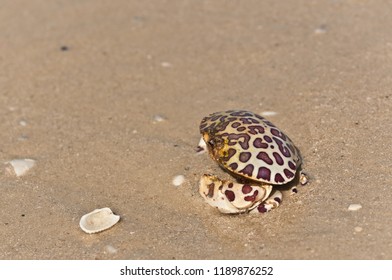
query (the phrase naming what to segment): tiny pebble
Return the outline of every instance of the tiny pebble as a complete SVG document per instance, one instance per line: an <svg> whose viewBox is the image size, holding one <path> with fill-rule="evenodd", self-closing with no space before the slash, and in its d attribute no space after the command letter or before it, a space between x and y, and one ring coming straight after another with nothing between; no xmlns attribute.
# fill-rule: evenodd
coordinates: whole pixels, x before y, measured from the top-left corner
<svg viewBox="0 0 392 280"><path fill-rule="evenodd" d="M323 34L327 32L327 26L325 25L321 25L313 31L315 32L313 33L318 34Z"/></svg>
<svg viewBox="0 0 392 280"><path fill-rule="evenodd" d="M277 115L277 112L271 111L265 111L260 114L263 116L273 116Z"/></svg>
<svg viewBox="0 0 392 280"><path fill-rule="evenodd" d="M105 251L111 254L113 254L117 253L118 250L112 246L110 245L106 245L105 247Z"/></svg>
<svg viewBox="0 0 392 280"><path fill-rule="evenodd" d="M361 227L357 226L354 228L355 232L360 232L364 229Z"/></svg>
<svg viewBox="0 0 392 280"><path fill-rule="evenodd" d="M348 208L349 211L357 211L362 208L362 205L360 204L350 204Z"/></svg>
<svg viewBox="0 0 392 280"><path fill-rule="evenodd" d="M161 66L167 68L172 67L172 64L168 62L163 62L162 61Z"/></svg>
<svg viewBox="0 0 392 280"><path fill-rule="evenodd" d="M26 124L28 123L24 120L20 120L19 123L19 125L24 126L28 125Z"/></svg>
<svg viewBox="0 0 392 280"><path fill-rule="evenodd" d="M183 175L178 175L174 177L172 181L172 184L177 187L181 185L184 182L185 178Z"/></svg>
<svg viewBox="0 0 392 280"><path fill-rule="evenodd" d="M164 116L160 115L156 115L153 117L153 121L154 125L156 123L165 121L166 119Z"/></svg>

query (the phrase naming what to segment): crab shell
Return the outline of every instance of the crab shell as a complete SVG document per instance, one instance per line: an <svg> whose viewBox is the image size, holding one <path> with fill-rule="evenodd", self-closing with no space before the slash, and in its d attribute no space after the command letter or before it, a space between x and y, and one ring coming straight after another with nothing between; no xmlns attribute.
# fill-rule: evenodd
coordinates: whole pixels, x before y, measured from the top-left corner
<svg viewBox="0 0 392 280"><path fill-rule="evenodd" d="M288 136L269 121L263 117L254 113L243 110L229 110L231 111L217 112L212 114L202 120L200 126L200 131L205 142L210 155L222 167L240 177L259 182L274 185L279 185L287 183L294 179L297 170L301 164L301 158L298 150Z"/></svg>

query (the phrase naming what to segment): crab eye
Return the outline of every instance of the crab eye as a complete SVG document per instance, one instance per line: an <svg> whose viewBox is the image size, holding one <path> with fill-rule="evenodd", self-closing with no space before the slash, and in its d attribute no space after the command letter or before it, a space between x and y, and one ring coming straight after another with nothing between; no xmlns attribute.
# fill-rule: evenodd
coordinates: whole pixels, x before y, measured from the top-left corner
<svg viewBox="0 0 392 280"><path fill-rule="evenodd" d="M208 141L208 144L213 147L215 145L215 141L212 139Z"/></svg>

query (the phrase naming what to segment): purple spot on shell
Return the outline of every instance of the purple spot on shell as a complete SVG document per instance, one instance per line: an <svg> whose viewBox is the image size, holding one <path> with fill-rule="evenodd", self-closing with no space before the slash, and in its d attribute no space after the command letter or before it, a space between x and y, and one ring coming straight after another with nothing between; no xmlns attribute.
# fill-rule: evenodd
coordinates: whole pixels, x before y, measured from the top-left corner
<svg viewBox="0 0 392 280"><path fill-rule="evenodd" d="M273 135L280 138L285 141L287 138L284 134L277 129L275 128L271 128L270 130Z"/></svg>
<svg viewBox="0 0 392 280"><path fill-rule="evenodd" d="M257 178L257 179L261 179L260 178L265 180L270 181L271 172L268 168L264 167L260 167L258 171Z"/></svg>
<svg viewBox="0 0 392 280"><path fill-rule="evenodd" d="M249 142L250 136L244 133L238 134L233 133L229 134L222 134L222 136L227 136L228 140L229 140L228 145L234 145L238 143L239 143L242 148L242 149L247 150L249 147ZM233 140L238 140L240 139L242 138L245 140L243 141L235 141Z"/></svg>
<svg viewBox="0 0 392 280"><path fill-rule="evenodd" d="M295 148L293 147L294 146L288 143L286 143L286 144L290 150L294 155L295 151Z"/></svg>
<svg viewBox="0 0 392 280"><path fill-rule="evenodd" d="M253 143L254 147L259 148L264 148L264 149L268 147L268 144L267 143L263 143L261 138L256 138Z"/></svg>
<svg viewBox="0 0 392 280"><path fill-rule="evenodd" d="M265 213L269 210L266 209L264 204L260 204L257 208L257 210L261 213Z"/></svg>
<svg viewBox="0 0 392 280"><path fill-rule="evenodd" d="M250 159L251 155L251 153L249 152L241 152L239 156L239 160L244 163L248 161Z"/></svg>
<svg viewBox="0 0 392 280"><path fill-rule="evenodd" d="M272 140L269 136L265 135L263 137L266 142L271 143L272 141Z"/></svg>
<svg viewBox="0 0 392 280"><path fill-rule="evenodd" d="M214 121L218 120L221 116L222 115L214 115L216 116L211 116L210 121L214 122Z"/></svg>
<svg viewBox="0 0 392 280"><path fill-rule="evenodd" d="M296 170L296 165L291 161L288 162L289 167L293 170Z"/></svg>
<svg viewBox="0 0 392 280"><path fill-rule="evenodd" d="M247 201L255 201L256 198L258 194L258 190L254 190L256 191L252 194L254 195L244 197L244 200Z"/></svg>
<svg viewBox="0 0 392 280"><path fill-rule="evenodd" d="M233 183L229 183L228 186L228 188L232 188L233 187Z"/></svg>
<svg viewBox="0 0 392 280"><path fill-rule="evenodd" d="M273 139L277 144L281 153L286 157L290 157L291 155L291 154L289 150L290 149L286 149L288 148L284 146L282 141L278 138L277 137L273 137Z"/></svg>
<svg viewBox="0 0 392 280"><path fill-rule="evenodd" d="M278 153L274 152L273 151L273 155L277 163L277 164L282 165L284 164L284 162L282 158Z"/></svg>
<svg viewBox="0 0 392 280"><path fill-rule="evenodd" d="M247 129L245 128L247 127L240 127L236 129L238 130L237 131L241 132Z"/></svg>
<svg viewBox="0 0 392 280"><path fill-rule="evenodd" d="M286 169L284 169L284 173L289 180L291 178L294 177L294 175L290 170Z"/></svg>
<svg viewBox="0 0 392 280"><path fill-rule="evenodd" d="M204 129L207 125L207 123L203 123L203 121L200 126L200 130Z"/></svg>
<svg viewBox="0 0 392 280"><path fill-rule="evenodd" d="M274 200L279 203L281 203L281 199L279 197L275 197Z"/></svg>
<svg viewBox="0 0 392 280"><path fill-rule="evenodd" d="M281 174L277 173L275 176L275 181L276 183L280 183L285 181Z"/></svg>
<svg viewBox="0 0 392 280"><path fill-rule="evenodd" d="M235 199L235 195L233 191L227 190L226 189L225 194L226 196L230 202L234 201Z"/></svg>
<svg viewBox="0 0 392 280"><path fill-rule="evenodd" d="M268 164L271 165L273 164L273 161L272 160L267 153L263 152L259 152L257 156L255 157L258 159L262 160Z"/></svg>
<svg viewBox="0 0 392 280"><path fill-rule="evenodd" d="M231 126L234 128L236 128L240 126L242 124L239 122L234 122Z"/></svg>
<svg viewBox="0 0 392 280"><path fill-rule="evenodd" d="M236 150L232 148L229 148L227 152L228 153L226 157L222 158L222 160L227 161L236 153Z"/></svg>
<svg viewBox="0 0 392 280"><path fill-rule="evenodd" d="M260 125L250 125L252 126L248 126L249 132L250 134L254 135L259 134L263 134L264 132L264 127L263 127Z"/></svg>
<svg viewBox="0 0 392 280"><path fill-rule="evenodd" d="M233 170L236 170L238 168L238 164L236 163L232 163L228 166Z"/></svg>
<svg viewBox="0 0 392 280"><path fill-rule="evenodd" d="M242 193L245 194L247 194L251 192L252 191L252 187L249 185L243 185L242 189Z"/></svg>
<svg viewBox="0 0 392 280"><path fill-rule="evenodd" d="M273 149L275 148L274 145L270 145L270 148Z"/></svg>
<svg viewBox="0 0 392 280"><path fill-rule="evenodd" d="M251 177L254 169L254 166L251 164L247 164L245 168L239 171L240 172Z"/></svg>
<svg viewBox="0 0 392 280"><path fill-rule="evenodd" d="M240 121L244 122L242 123L245 124L252 124L252 121L251 123L250 118L240 118Z"/></svg>

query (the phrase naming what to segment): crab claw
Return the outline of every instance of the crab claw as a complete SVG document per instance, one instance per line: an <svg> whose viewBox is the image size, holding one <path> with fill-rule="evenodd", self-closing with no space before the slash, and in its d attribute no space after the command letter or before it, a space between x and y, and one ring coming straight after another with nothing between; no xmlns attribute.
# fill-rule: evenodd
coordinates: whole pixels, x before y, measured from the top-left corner
<svg viewBox="0 0 392 280"><path fill-rule="evenodd" d="M247 212L257 207L262 202L268 198L272 190L272 185L256 185L242 184L229 181L221 180L217 176L205 174L200 180L199 187L199 193L204 198L207 203L216 208L223 213L242 213Z"/></svg>

